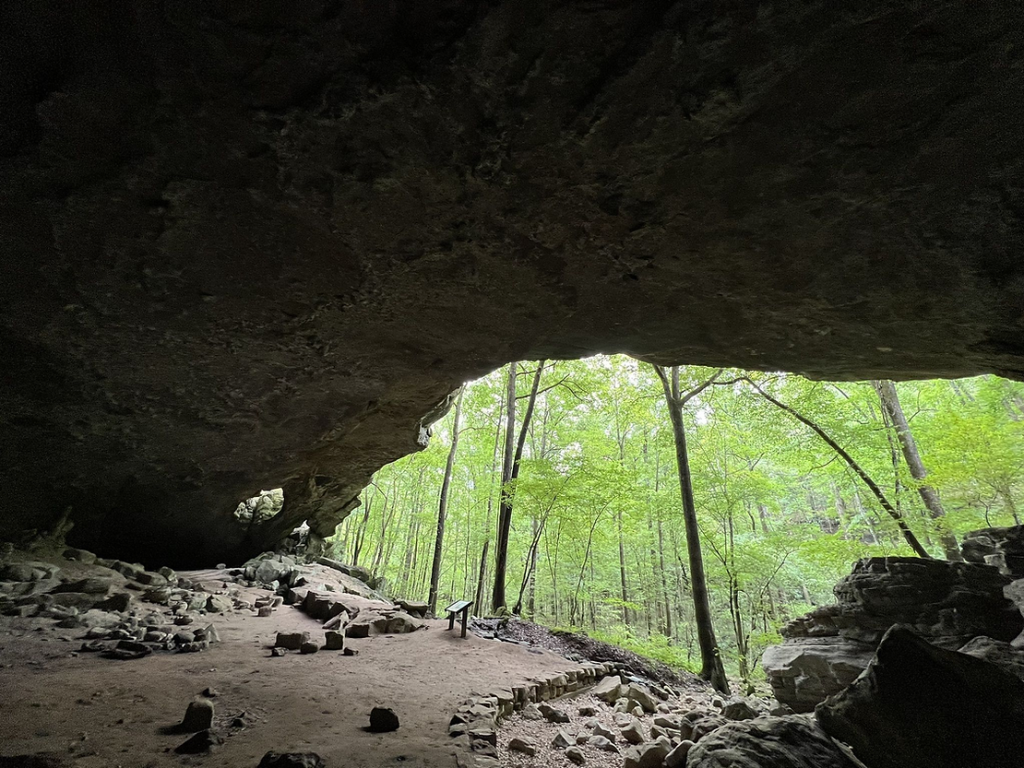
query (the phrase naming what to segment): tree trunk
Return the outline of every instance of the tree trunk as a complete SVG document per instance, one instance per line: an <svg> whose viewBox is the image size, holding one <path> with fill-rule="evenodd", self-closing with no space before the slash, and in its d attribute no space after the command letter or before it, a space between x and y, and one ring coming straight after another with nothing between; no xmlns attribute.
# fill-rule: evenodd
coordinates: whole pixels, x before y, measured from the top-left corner
<svg viewBox="0 0 1024 768"><path fill-rule="evenodd" d="M671 604L668 586L664 553L664 545L663 524L660 518L657 523L659 566L665 620L664 631L669 643L672 644L673 633Z"/></svg>
<svg viewBox="0 0 1024 768"><path fill-rule="evenodd" d="M486 569L490 538L484 540L480 563L478 581L475 599L475 603L477 610L477 615L483 615L483 608L484 592L486 581Z"/></svg>
<svg viewBox="0 0 1024 768"><path fill-rule="evenodd" d="M544 361L539 361L534 377L518 440L515 440L515 400L517 363L511 363L507 389L507 413L505 446L506 452L503 464L502 486L499 507L499 523L496 541L495 577L492 598L492 608L496 611L506 605L506 576L509 536L513 509L514 487L519 471L526 438L534 410L540 382L544 366ZM515 442L514 454L511 450Z"/></svg>
<svg viewBox="0 0 1024 768"><path fill-rule="evenodd" d="M511 518L511 490L510 485L515 439L515 414L516 382L518 363L512 362L509 366L507 380L505 410L506 419L505 438L499 503L498 524L496 540L495 569L492 597L492 609L496 611L505 606L505 587L508 540Z"/></svg>
<svg viewBox="0 0 1024 768"><path fill-rule="evenodd" d="M630 614L628 606L628 592L623 533L622 516L621 511L618 511L616 515L618 538L619 568L620 574L621 598L622 603L621 612L623 624L628 627L630 623Z"/></svg>
<svg viewBox="0 0 1024 768"><path fill-rule="evenodd" d="M927 473L911 430L900 403L894 382L887 380L877 380L872 382L883 406L894 426L903 455L912 476L918 484L917 488L922 500L932 519L939 525L940 539L946 558L951 561L962 561L956 538L944 520L945 512L935 489L925 483Z"/></svg>
<svg viewBox="0 0 1024 768"><path fill-rule="evenodd" d="M460 420L464 388L459 391L456 402L452 430L452 440L448 455L439 497L438 515L428 598L428 613L435 615L438 594L444 535L450 486L458 447Z"/></svg>
<svg viewBox="0 0 1024 768"><path fill-rule="evenodd" d="M689 464L682 411L686 401L714 382L714 378L684 396L680 393L678 366L671 369L671 381L661 366L653 366L661 380L673 430L686 537L695 617L702 664L699 676L710 682L714 689L726 695L730 692L714 630L702 553Z"/></svg>

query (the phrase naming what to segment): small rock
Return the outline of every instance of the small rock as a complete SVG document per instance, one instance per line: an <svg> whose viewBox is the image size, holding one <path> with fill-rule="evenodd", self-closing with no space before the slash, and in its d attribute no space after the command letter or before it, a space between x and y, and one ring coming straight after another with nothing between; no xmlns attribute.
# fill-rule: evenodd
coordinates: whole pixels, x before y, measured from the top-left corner
<svg viewBox="0 0 1024 768"><path fill-rule="evenodd" d="M272 617L272 609L269 605L258 608L257 617Z"/></svg>
<svg viewBox="0 0 1024 768"><path fill-rule="evenodd" d="M614 743L616 736L615 732L606 726L598 722L592 729L592 731L595 736L602 737Z"/></svg>
<svg viewBox="0 0 1024 768"><path fill-rule="evenodd" d="M470 728L467 732L471 742L476 741L481 741L497 746L497 733L494 727L486 726L478 727Z"/></svg>
<svg viewBox="0 0 1024 768"><path fill-rule="evenodd" d="M640 722L634 719L629 725L621 729L621 736L628 742L634 745L642 744L646 739Z"/></svg>
<svg viewBox="0 0 1024 768"><path fill-rule="evenodd" d="M206 610L211 613L224 613L232 610L233 606L231 599L224 596L215 595L211 595L208 600Z"/></svg>
<svg viewBox="0 0 1024 768"><path fill-rule="evenodd" d="M666 768L682 768L686 763L687 756L690 750L694 746L694 742L689 740L682 740L665 758L665 764Z"/></svg>
<svg viewBox="0 0 1024 768"><path fill-rule="evenodd" d="M521 716L527 720L540 720L544 718L536 704L531 702L524 707L521 711Z"/></svg>
<svg viewBox="0 0 1024 768"><path fill-rule="evenodd" d="M570 747L565 750L565 756L573 763L577 765L581 765L585 763L585 757L582 751L577 747Z"/></svg>
<svg viewBox="0 0 1024 768"><path fill-rule="evenodd" d="M343 633L335 631L327 631L325 634L325 650L344 650L344 645L345 637Z"/></svg>
<svg viewBox="0 0 1024 768"><path fill-rule="evenodd" d="M632 747L626 751L624 757L623 768L660 768L670 751L671 746L665 742L659 741Z"/></svg>
<svg viewBox="0 0 1024 768"><path fill-rule="evenodd" d="M617 753L619 752L618 748L613 741L606 737L601 735L593 735L587 740L587 744L600 750Z"/></svg>
<svg viewBox="0 0 1024 768"><path fill-rule="evenodd" d="M279 647L274 647L271 651L271 657L283 657L286 653L286 649Z"/></svg>
<svg viewBox="0 0 1024 768"><path fill-rule="evenodd" d="M478 739L471 739L470 744L470 750L478 755L482 755L491 758L497 758L497 751L495 746L486 741Z"/></svg>
<svg viewBox="0 0 1024 768"><path fill-rule="evenodd" d="M219 695L218 691L214 688L210 687L206 687L202 692L202 696L206 698L214 698Z"/></svg>
<svg viewBox="0 0 1024 768"><path fill-rule="evenodd" d="M620 676L615 675L610 675L601 680L593 690L593 695L609 704L614 703L620 696L620 690L622 681Z"/></svg>
<svg viewBox="0 0 1024 768"><path fill-rule="evenodd" d="M519 752L531 756L536 755L537 749L532 743L517 737L510 740L508 744L508 748L510 751Z"/></svg>
<svg viewBox="0 0 1024 768"><path fill-rule="evenodd" d="M575 742L573 736L563 729L559 728L551 744L557 748L566 748L572 746Z"/></svg>
<svg viewBox="0 0 1024 768"><path fill-rule="evenodd" d="M294 633L283 633L279 632L276 638L275 647L284 648L290 650L299 650L303 644L310 642L310 635L308 632Z"/></svg>
<svg viewBox="0 0 1024 768"><path fill-rule="evenodd" d="M204 698L198 698L189 703L184 717L181 723L180 727L182 731L191 732L204 731L211 727L214 715L214 706L212 701Z"/></svg>
<svg viewBox="0 0 1024 768"><path fill-rule="evenodd" d="M582 706L578 708L578 714L585 717L591 717L597 715L597 710L595 707L587 705L588 706Z"/></svg>
<svg viewBox="0 0 1024 768"><path fill-rule="evenodd" d="M343 655L348 656L353 656L358 654L358 651L353 649L349 647L345 647L343 650Z"/></svg>
<svg viewBox="0 0 1024 768"><path fill-rule="evenodd" d="M728 719L738 721L753 719L760 713L745 700L741 698L728 700L722 708L722 715Z"/></svg>
<svg viewBox="0 0 1024 768"><path fill-rule="evenodd" d="M391 708L375 707L371 710L370 717L370 722L369 731L376 733L380 733L394 731L399 728L399 720L395 712Z"/></svg>
<svg viewBox="0 0 1024 768"><path fill-rule="evenodd" d="M648 712L652 713L656 711L656 702L646 687L640 685L636 683L630 683L626 692L626 697L632 702L634 706L640 706L644 712Z"/></svg>
<svg viewBox="0 0 1024 768"><path fill-rule="evenodd" d="M223 738L213 731L209 730L203 730L195 734L183 743L176 747L174 751L180 754L197 754L209 751L213 747L223 743Z"/></svg>
<svg viewBox="0 0 1024 768"><path fill-rule="evenodd" d="M567 723L571 721L569 715L562 710L551 706L546 703L541 703L538 708L543 717L550 722L555 723Z"/></svg>
<svg viewBox="0 0 1024 768"><path fill-rule="evenodd" d="M325 764L321 757L314 753L278 753L271 751L266 753L259 764L258 768L325 768Z"/></svg>
<svg viewBox="0 0 1024 768"><path fill-rule="evenodd" d="M301 654L316 654L319 650L319 646L315 643L311 641L306 642L302 643L299 649Z"/></svg>

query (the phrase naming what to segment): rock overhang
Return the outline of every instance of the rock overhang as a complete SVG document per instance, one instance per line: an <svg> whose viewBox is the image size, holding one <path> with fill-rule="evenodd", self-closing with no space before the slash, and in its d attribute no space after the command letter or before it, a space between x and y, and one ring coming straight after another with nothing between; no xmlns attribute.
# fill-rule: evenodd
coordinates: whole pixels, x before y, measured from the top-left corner
<svg viewBox="0 0 1024 768"><path fill-rule="evenodd" d="M374 469L419 447L420 419L461 383L513 359L627 352L660 361L792 370L823 378L955 376L985 372L1024 377L1024 267L1020 261L1024 103L1020 8L1008 0L974 8L944 1L919 9L877 0L851 11L826 3L722 10L714 3L554 3L542 10L522 3L397 3L387 7L323 1L302 6L261 1L238 6L123 4L114 10L11 2L0 10L12 40L0 57L4 84L0 139L0 349L5 363L0 378L1 531L42 528L71 506L77 542L100 551L179 565L207 564L260 552L305 519L322 536L348 512ZM265 526L238 526L231 513L241 499L277 485L285 488L286 511Z"/></svg>

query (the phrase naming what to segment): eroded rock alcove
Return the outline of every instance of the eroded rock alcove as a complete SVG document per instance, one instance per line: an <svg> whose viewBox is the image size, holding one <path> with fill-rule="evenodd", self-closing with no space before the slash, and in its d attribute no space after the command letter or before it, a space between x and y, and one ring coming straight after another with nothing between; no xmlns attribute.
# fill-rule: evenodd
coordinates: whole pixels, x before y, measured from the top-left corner
<svg viewBox="0 0 1024 768"><path fill-rule="evenodd" d="M1024 27L1017 2L837 3L585 2L333 2L36 4L14 0L0 10L6 41L0 53L0 535L46 528L70 509L73 544L158 564L203 565L263 550L304 519L322 537L347 513L374 469L418 447L427 415L462 381L514 359L622 351L664 361L778 368L829 378L952 376L988 372L1024 377L1024 270L1020 261ZM241 526L232 514L240 501L274 486L284 488L285 510L264 524Z"/></svg>

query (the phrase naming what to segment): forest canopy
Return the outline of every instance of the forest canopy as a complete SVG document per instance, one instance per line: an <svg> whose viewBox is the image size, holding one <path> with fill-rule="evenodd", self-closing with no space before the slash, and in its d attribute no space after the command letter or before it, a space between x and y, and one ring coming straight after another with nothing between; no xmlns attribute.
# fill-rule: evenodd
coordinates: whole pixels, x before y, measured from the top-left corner
<svg viewBox="0 0 1024 768"><path fill-rule="evenodd" d="M463 387L456 405L434 426L429 448L382 468L332 540L333 555L383 575L393 595L443 603L475 598L479 614L488 612L495 596L509 610L548 626L577 629L695 670L700 665L675 446L662 382L655 367L624 356L596 356L579 361L517 362ZM787 620L831 600L831 587L860 557L915 554L906 532L930 557L948 556L953 539L974 528L1019 524L1024 462L1024 384L995 377L907 382L821 382L787 374L685 367L678 370L680 391L697 392L682 406L694 498L715 630L728 672L752 682L759 677L759 657ZM500 596L495 590L495 556L506 511L508 515L507 562ZM437 595L429 595L432 570L436 573ZM438 531L439 504L445 522L442 538ZM511 432L507 403L514 402ZM435 543L443 541L435 566Z"/></svg>

